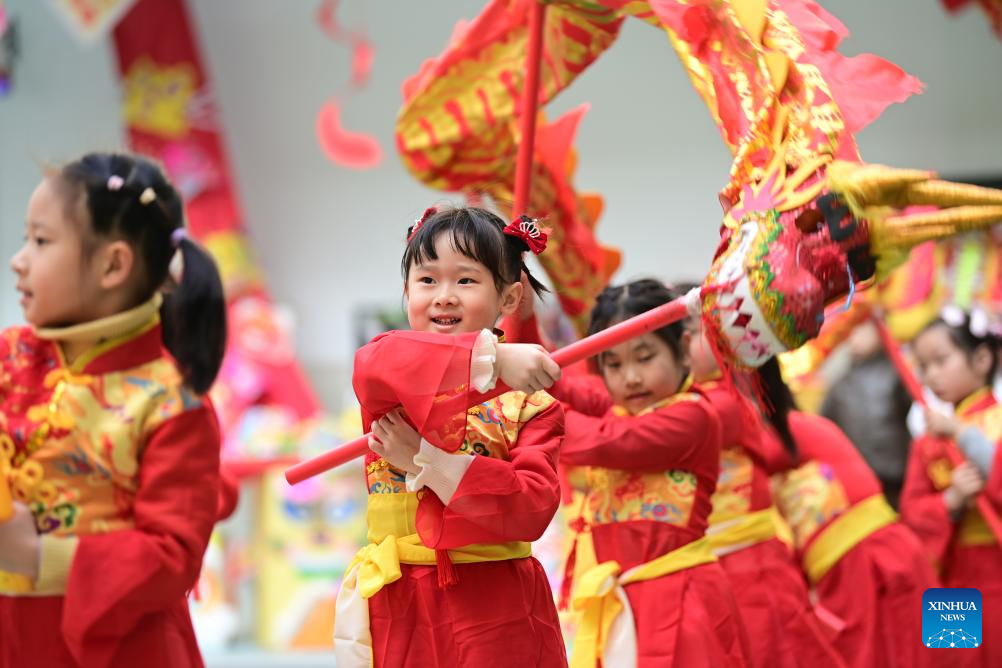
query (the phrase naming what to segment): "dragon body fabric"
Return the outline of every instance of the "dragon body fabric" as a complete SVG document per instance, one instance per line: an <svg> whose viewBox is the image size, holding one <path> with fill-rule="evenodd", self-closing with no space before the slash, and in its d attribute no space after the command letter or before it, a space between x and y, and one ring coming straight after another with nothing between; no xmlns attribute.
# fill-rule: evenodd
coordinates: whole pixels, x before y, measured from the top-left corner
<svg viewBox="0 0 1002 668"><path fill-rule="evenodd" d="M730 363L751 368L818 335L826 305L888 274L914 245L1002 222L1002 192L936 180L931 172L862 164L852 135L894 104L921 90L921 83L891 63L870 54L847 57L836 50L849 31L836 19L811 0L602 0L550 3L547 9L539 101L545 104L613 44L623 20L632 16L665 31L733 155L729 178L718 196L725 210L719 246L703 286L703 315L719 350ZM498 202L510 200L518 129L515 123L522 85L529 0L493 0L472 24L458 28L446 51L405 84L405 104L398 122L398 144L406 165L427 185L445 190L490 192ZM573 130L561 133L562 141L545 141L553 126L542 127L529 210L546 213L556 232L557 250L545 266L569 315L580 321L618 262L618 256L594 239L595 210L570 184Z"/></svg>

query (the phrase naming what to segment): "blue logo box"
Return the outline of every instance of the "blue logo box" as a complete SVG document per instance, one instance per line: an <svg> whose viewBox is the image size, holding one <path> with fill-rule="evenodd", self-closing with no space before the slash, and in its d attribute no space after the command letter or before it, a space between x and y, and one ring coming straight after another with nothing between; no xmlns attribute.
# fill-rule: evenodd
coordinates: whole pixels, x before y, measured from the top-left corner
<svg viewBox="0 0 1002 668"><path fill-rule="evenodd" d="M982 593L976 588L930 588L925 591L922 598L922 615L923 643L930 648L962 649L979 647L983 641L982 632Z"/></svg>

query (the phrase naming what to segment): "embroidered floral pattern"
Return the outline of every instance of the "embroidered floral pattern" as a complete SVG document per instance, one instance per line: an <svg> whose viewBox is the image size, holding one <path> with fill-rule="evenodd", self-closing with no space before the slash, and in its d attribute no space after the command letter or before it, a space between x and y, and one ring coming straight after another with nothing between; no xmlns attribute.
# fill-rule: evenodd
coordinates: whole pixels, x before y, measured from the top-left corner
<svg viewBox="0 0 1002 668"><path fill-rule="evenodd" d="M458 456L485 456L508 461L510 449L517 441L520 426L553 404L554 400L544 392L529 395L512 391L471 408L467 412L466 433L462 444L454 454ZM377 458L367 464L366 469L367 486L370 494L385 493L406 493L405 475L392 467L384 460Z"/></svg>
<svg viewBox="0 0 1002 668"><path fill-rule="evenodd" d="M684 470L672 470L656 472L639 472L595 467L588 470L588 481L590 490L587 497L585 515L590 523L597 524L643 520L651 520L679 526L686 526L690 519L696 496L697 480L695 474Z"/></svg>
<svg viewBox="0 0 1002 668"><path fill-rule="evenodd" d="M3 377L9 381L0 392L0 417L4 431L0 451L9 463L8 477L15 498L31 507L40 533L73 534L98 533L132 527L132 506L137 488L141 448L153 431L165 421L201 404L201 399L181 386L179 375L172 363L163 357L133 368L98 375L78 374L61 365L55 344L40 340L26 327L5 331L0 339L0 361Z"/></svg>
<svg viewBox="0 0 1002 668"><path fill-rule="evenodd" d="M711 525L730 520L750 513L754 470L754 465L751 459L743 449L735 447L728 447L721 450L720 469L716 490L712 497L713 510L708 521Z"/></svg>
<svg viewBox="0 0 1002 668"><path fill-rule="evenodd" d="M847 495L841 483L837 480L831 467L823 462L811 461L796 469L774 477L774 500L781 513L787 520L793 532L794 544L797 549L802 549L808 540L830 521L850 507Z"/></svg>

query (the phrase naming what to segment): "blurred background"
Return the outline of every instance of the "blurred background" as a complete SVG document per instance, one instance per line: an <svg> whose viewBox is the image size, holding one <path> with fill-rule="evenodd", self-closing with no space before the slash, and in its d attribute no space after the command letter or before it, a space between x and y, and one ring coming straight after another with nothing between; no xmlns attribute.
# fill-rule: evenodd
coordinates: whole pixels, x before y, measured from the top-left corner
<svg viewBox="0 0 1002 668"><path fill-rule="evenodd" d="M195 129L212 134L229 167L223 174L198 170L205 144L179 145L171 160L192 167L191 195L224 181L239 210L207 208L200 233L230 272L228 287L248 297L230 307L236 343L219 391L229 455L244 483L240 507L213 539L193 612L209 665L331 665L328 647L338 578L364 536L364 495L360 467L348 467L290 490L280 475L289 458L326 450L360 430L349 380L353 350L376 332L399 324L402 301L399 261L406 230L428 205L464 199L426 188L409 174L396 154L395 121L402 102L401 83L444 48L457 21L476 17L485 3L474 0L395 2L296 0L155 0L123 1L0 0L4 35L0 61L0 257L9 258L22 242L25 206L44 165L61 163L91 149L124 149L151 132L186 80L122 67L126 61L142 69L142 44L129 43L122 31L143 6L167 2L187 8L190 53L199 58L204 81L182 103ZM716 244L721 211L715 195L726 179L731 158L662 31L629 19L613 47L545 109L550 119L590 102L578 129L576 187L601 192L606 205L594 233L601 243L623 251L615 282L650 274L670 281L703 277ZM947 178L995 184L1002 180L1002 43L979 10L950 15L938 0L826 1L822 3L851 30L844 53L875 52L923 80L924 93L889 109L857 138L866 161L936 170ZM0 273L0 326L21 323L12 271ZM536 551L555 578L563 554L561 518ZM364 135L351 155L337 154L353 133Z"/></svg>

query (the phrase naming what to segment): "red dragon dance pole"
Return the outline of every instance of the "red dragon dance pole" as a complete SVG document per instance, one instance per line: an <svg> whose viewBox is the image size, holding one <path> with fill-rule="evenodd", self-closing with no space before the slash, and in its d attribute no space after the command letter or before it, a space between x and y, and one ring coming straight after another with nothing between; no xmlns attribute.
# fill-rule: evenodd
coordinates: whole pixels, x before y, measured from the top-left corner
<svg viewBox="0 0 1002 668"><path fill-rule="evenodd" d="M514 203L512 211L514 219L529 212L525 210L529 200L536 129L536 121L538 114L539 83L546 5L538 1L533 3L530 13L528 26L529 38L526 62L526 77L522 100L520 126L521 130L516 169Z"/></svg>
<svg viewBox="0 0 1002 668"><path fill-rule="evenodd" d="M569 345L553 353L552 358L563 368L589 358L624 342L683 319L688 316L690 295L686 295L668 303L629 319ZM353 460L367 452L370 433L335 449L294 466L286 471L286 479L291 484L295 484ZM500 383L495 389L476 398L471 407L493 398L510 390Z"/></svg>

